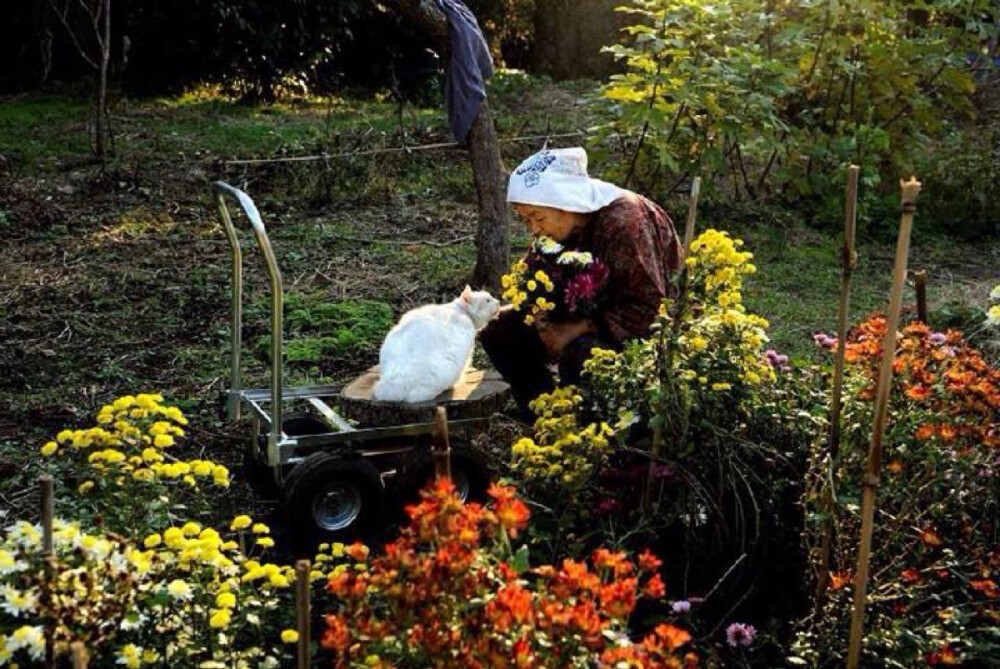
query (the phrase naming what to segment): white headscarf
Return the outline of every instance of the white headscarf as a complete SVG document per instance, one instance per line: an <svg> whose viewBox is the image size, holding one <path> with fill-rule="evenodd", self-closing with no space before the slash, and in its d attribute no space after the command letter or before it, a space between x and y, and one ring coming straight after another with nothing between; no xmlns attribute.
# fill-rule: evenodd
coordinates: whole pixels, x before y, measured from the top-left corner
<svg viewBox="0 0 1000 669"><path fill-rule="evenodd" d="M601 209L628 192L610 183L589 177L587 170L587 153L582 147L544 150L533 155L523 162L510 176L506 201L513 203L548 207L578 213L590 213Z"/></svg>

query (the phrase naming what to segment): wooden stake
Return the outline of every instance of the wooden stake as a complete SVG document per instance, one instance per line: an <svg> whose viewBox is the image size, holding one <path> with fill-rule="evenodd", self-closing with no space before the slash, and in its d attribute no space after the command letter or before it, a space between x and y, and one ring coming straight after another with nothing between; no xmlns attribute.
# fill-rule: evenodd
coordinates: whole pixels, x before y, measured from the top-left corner
<svg viewBox="0 0 1000 669"><path fill-rule="evenodd" d="M451 479L450 450L447 415L445 407L439 405L436 409L433 434L433 455L435 470L435 478L439 480L443 478Z"/></svg>
<svg viewBox="0 0 1000 669"><path fill-rule="evenodd" d="M855 588L847 669L858 669L862 645L867 583L873 531L876 494L881 470L883 441L888 415L888 405L903 289L905 283L910 239L917 198L922 184L914 178L907 182L901 182L902 202L902 211L886 328L881 365L876 396L872 440L869 450L866 472L862 484L862 524L855 581Z"/></svg>
<svg viewBox="0 0 1000 669"><path fill-rule="evenodd" d="M49 583L53 576L53 567L52 563L54 554L53 532L54 510L53 477L49 474L42 474L40 480L43 553L45 565L45 576L46 580L44 596L47 601L49 597ZM45 648L44 665L46 669L54 669L55 665L54 631L53 622L49 621L45 628L44 634Z"/></svg>
<svg viewBox="0 0 1000 669"><path fill-rule="evenodd" d="M683 257L687 257L694 234L698 202L700 194L701 177L694 177L692 184L686 221L683 248Z"/></svg>
<svg viewBox="0 0 1000 669"><path fill-rule="evenodd" d="M828 484L827 495L823 501L826 515L822 531L820 569L815 602L819 606L828 583L833 532L833 515L835 511L835 492L832 488L840 448L841 428L841 415L846 336L849 313L851 277L857 261L855 245L857 194L860 166L852 165L848 168L845 213L845 231L842 261L842 277L839 306L837 335L838 347L836 352L830 418Z"/></svg>
<svg viewBox="0 0 1000 669"><path fill-rule="evenodd" d="M72 655L73 669L87 669L88 659L88 655L83 643L79 641L71 643L71 651Z"/></svg>
<svg viewBox="0 0 1000 669"><path fill-rule="evenodd" d="M918 270L914 272L914 280L916 296L918 320L925 325L928 321L927 292L926 286L927 278L927 274L926 270Z"/></svg>
<svg viewBox="0 0 1000 669"><path fill-rule="evenodd" d="M686 307L688 290L688 270L686 260L693 240L697 215L697 209L700 193L701 177L694 177L692 182L684 234L681 257L681 265L674 323L674 335L679 334L680 322ZM654 430L653 438L650 451L653 456L649 461L642 501L642 507L644 512L648 513L652 507L652 492L655 482L653 474L658 459L662 453L664 439L662 426L658 423ZM661 348L664 348L665 340L661 333ZM672 369L667 369L666 373L672 373ZM671 366L673 361L667 361Z"/></svg>
<svg viewBox="0 0 1000 669"><path fill-rule="evenodd" d="M297 665L298 669L310 669L310 633L311 629L310 620L310 582L311 564L309 560L297 560L295 567L296 575L296 597L298 644Z"/></svg>

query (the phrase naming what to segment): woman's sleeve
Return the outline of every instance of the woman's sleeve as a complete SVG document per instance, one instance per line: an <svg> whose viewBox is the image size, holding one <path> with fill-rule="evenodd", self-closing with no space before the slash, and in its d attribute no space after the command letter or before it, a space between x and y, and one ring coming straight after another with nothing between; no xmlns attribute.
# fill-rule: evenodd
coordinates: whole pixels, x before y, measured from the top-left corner
<svg viewBox="0 0 1000 669"><path fill-rule="evenodd" d="M606 303L598 318L599 324L606 333L618 342L646 336L662 302L670 290L669 277L679 266L679 245L672 224L663 212L644 205L641 201L634 201L622 206L613 206L598 222L595 239L595 251L610 270Z"/></svg>

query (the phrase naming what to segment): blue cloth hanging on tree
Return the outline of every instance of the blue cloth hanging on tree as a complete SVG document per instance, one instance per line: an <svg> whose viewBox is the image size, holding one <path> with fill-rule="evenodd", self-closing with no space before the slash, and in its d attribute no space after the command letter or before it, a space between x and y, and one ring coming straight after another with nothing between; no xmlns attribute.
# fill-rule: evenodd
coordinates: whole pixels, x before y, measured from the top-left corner
<svg viewBox="0 0 1000 669"><path fill-rule="evenodd" d="M486 97L486 81L493 73L493 64L485 38L473 13L460 0L436 0L439 8L445 13L450 26L451 46L450 61L446 77L445 94L451 130L457 142L464 143Z"/></svg>

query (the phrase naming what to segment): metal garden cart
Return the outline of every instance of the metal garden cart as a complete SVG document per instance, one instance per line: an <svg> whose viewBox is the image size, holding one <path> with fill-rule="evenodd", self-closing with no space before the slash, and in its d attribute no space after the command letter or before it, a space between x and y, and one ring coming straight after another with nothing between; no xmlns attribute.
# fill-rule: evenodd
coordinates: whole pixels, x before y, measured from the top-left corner
<svg viewBox="0 0 1000 669"><path fill-rule="evenodd" d="M448 433L452 435L451 476L461 496L481 500L489 481L485 459L471 447L471 436L488 428L489 417L505 403L510 388L494 373L469 370L455 387L429 404L378 403L370 395L379 372L376 366L345 386L283 386L283 280L264 223L252 199L243 191L218 181L212 187L223 226L231 247L232 271L231 369L226 397L227 420L238 421L246 415L253 421L255 437L245 446L244 463L247 478L259 494L281 498L291 537L302 548L312 542L349 539L375 532L387 523L389 502L412 498L434 471L430 448L436 407L446 407ZM239 237L226 203L227 196L235 199L244 213L264 259L270 286L270 388L244 389L242 383L243 255Z"/></svg>

